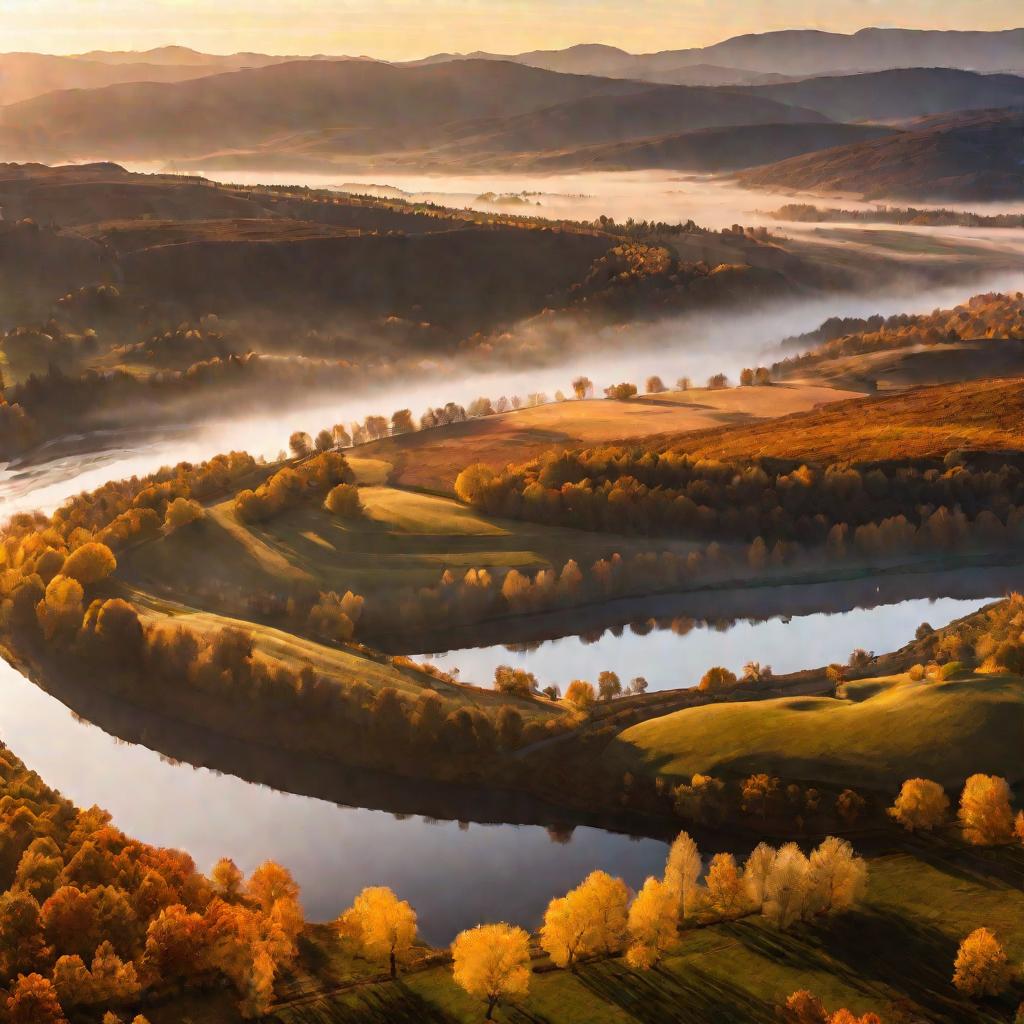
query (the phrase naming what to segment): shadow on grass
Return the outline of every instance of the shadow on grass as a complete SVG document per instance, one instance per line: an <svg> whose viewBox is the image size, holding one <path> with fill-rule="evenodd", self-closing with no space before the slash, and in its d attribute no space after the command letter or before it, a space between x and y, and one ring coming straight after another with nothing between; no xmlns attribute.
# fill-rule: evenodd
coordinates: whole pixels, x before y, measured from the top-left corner
<svg viewBox="0 0 1024 1024"><path fill-rule="evenodd" d="M649 972L634 972L620 961L609 961L589 967L579 974L580 982L602 1001L618 1007L632 1019L642 1024L749 1024L774 1020L773 1008L726 980L705 973L689 964L683 975L658 967Z"/></svg>
<svg viewBox="0 0 1024 1024"><path fill-rule="evenodd" d="M929 1024L962 1024L1002 1019L993 1006L971 1005L957 996L950 982L958 943L927 923L886 912L875 911L849 914L819 926L798 926L789 933L776 931L766 924L738 925L731 929L733 936L753 953L803 974L814 971L832 976L882 1006L904 996Z"/></svg>
<svg viewBox="0 0 1024 1024"><path fill-rule="evenodd" d="M411 990L400 981L393 984L378 985L342 996L328 997L316 1002L286 1008L266 1020L279 1024L455 1024L455 1020Z"/></svg>

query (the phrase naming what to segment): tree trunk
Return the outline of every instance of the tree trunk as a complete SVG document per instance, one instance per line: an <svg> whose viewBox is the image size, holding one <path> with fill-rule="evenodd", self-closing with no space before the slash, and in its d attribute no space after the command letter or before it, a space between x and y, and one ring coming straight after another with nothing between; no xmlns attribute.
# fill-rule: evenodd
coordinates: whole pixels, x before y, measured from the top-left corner
<svg viewBox="0 0 1024 1024"><path fill-rule="evenodd" d="M493 1012L497 1003L497 999L488 999L487 1012L485 1018L487 1020L493 1020Z"/></svg>
<svg viewBox="0 0 1024 1024"><path fill-rule="evenodd" d="M394 951L391 951L390 956L390 973L392 978L395 978L397 974L396 957Z"/></svg>

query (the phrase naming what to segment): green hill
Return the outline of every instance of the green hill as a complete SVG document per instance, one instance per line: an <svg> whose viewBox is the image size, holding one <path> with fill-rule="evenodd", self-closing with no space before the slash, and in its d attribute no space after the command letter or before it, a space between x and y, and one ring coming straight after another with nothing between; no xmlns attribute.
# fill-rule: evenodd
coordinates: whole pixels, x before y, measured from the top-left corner
<svg viewBox="0 0 1024 1024"><path fill-rule="evenodd" d="M629 771L687 779L696 773L739 776L761 771L822 783L894 790L907 778L921 775L954 787L975 771L1000 774L1015 782L1024 778L1020 752L1024 731L1024 683L1017 677L975 676L964 680L911 682L905 676L863 681L847 686L847 698L787 698L763 702L727 703L687 709L633 726L620 734L606 750L604 759Z"/></svg>

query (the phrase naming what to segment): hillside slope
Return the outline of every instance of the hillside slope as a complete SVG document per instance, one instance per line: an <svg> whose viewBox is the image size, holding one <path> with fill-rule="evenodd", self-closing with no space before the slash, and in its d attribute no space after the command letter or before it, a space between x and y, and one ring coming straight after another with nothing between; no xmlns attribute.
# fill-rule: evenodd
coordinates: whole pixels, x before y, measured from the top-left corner
<svg viewBox="0 0 1024 1024"><path fill-rule="evenodd" d="M54 93L0 109L0 136L8 153L38 153L51 157L101 154L112 158L162 158L256 145L277 135L346 126L351 146L377 149L433 140L440 125L465 119L510 116L588 96L633 93L650 88L642 83L562 75L512 64L472 61L412 69L361 61L303 61L215 75L184 83L115 85L104 89Z"/></svg>
<svg viewBox="0 0 1024 1024"><path fill-rule="evenodd" d="M1020 199L1024 194L1024 112L995 110L929 121L923 129L794 158L740 174L740 181L749 187L824 192L860 193L872 199L882 197L965 202Z"/></svg>
<svg viewBox="0 0 1024 1024"><path fill-rule="evenodd" d="M597 170L674 169L710 173L737 170L787 159L799 155L894 135L894 130L880 126L837 124L796 123L718 127L654 138L586 147L563 153L542 154L532 158L530 166L540 170L592 169Z"/></svg>
<svg viewBox="0 0 1024 1024"><path fill-rule="evenodd" d="M944 68L908 68L865 74L813 78L802 81L762 85L740 90L744 94L770 98L783 103L812 108L837 121L882 121L920 117L956 111L1018 106L1024 103L1024 78L1013 75L982 75L973 72Z"/></svg>

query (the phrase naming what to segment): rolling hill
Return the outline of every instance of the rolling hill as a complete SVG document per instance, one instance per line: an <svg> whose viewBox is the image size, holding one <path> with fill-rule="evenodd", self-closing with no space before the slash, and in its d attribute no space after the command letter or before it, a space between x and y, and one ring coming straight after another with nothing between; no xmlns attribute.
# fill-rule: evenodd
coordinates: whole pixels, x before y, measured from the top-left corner
<svg viewBox="0 0 1024 1024"><path fill-rule="evenodd" d="M968 71L946 68L908 68L865 74L813 78L800 81L756 86L743 91L749 94L773 99L787 104L811 108L837 121L887 121L928 116L947 112L1019 106L1024 104L1024 78L1013 75L983 75Z"/></svg>
<svg viewBox="0 0 1024 1024"><path fill-rule="evenodd" d="M995 110L931 119L918 130L798 157L740 174L740 182L751 187L835 193L859 193L871 198L892 198L959 201L1014 200L1024 197L1024 114L1021 110Z"/></svg>
<svg viewBox="0 0 1024 1024"><path fill-rule="evenodd" d="M416 69L402 69L370 62L303 61L228 73L177 84L134 83L93 90L53 93L0 109L0 134L8 151L30 151L66 157L98 154L115 158L163 158L257 145L277 136L344 126L349 145L373 150L433 140L440 125L473 118L506 117L589 96L634 93L650 88L641 83L569 76L507 64L473 61Z"/></svg>
<svg viewBox="0 0 1024 1024"><path fill-rule="evenodd" d="M586 147L565 153L542 154L532 161L530 169L545 170L580 169L593 170L674 169L710 173L736 170L782 160L802 154L889 136L894 130L879 126L836 124L792 123L717 127L661 137Z"/></svg>
<svg viewBox="0 0 1024 1024"><path fill-rule="evenodd" d="M236 159L242 154L255 164L298 158L440 150L447 159L585 145L725 125L827 121L822 115L757 96L743 96L717 90L561 74L507 63L472 60L410 68L358 61L305 61L227 73L173 85L134 83L100 89L53 93L0 109L0 138L9 153L28 159L113 158L117 159L184 158L216 154Z"/></svg>

